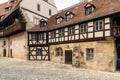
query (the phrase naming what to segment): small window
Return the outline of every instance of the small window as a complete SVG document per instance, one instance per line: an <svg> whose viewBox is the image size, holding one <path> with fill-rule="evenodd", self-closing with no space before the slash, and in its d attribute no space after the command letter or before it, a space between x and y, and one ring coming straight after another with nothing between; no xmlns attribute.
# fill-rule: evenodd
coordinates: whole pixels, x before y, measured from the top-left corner
<svg viewBox="0 0 120 80"><path fill-rule="evenodd" d="M56 21L58 25L61 21L61 20L59 17Z"/></svg>
<svg viewBox="0 0 120 80"><path fill-rule="evenodd" d="M44 40L44 34L42 33L40 34L38 34L38 40Z"/></svg>
<svg viewBox="0 0 120 80"><path fill-rule="evenodd" d="M102 30L104 25L103 22L103 20L98 20L97 22L96 20L94 25L96 32L98 30Z"/></svg>
<svg viewBox="0 0 120 80"><path fill-rule="evenodd" d="M75 26L69 27L69 31L68 29L69 35L73 35L75 32L75 27L73 27Z"/></svg>
<svg viewBox="0 0 120 80"><path fill-rule="evenodd" d="M6 45L6 41L4 41L3 43L4 47Z"/></svg>
<svg viewBox="0 0 120 80"><path fill-rule="evenodd" d="M87 3L85 7L85 14L86 16L92 14L94 11L96 7L92 4L88 3Z"/></svg>
<svg viewBox="0 0 120 80"><path fill-rule="evenodd" d="M63 37L64 35L64 29L60 29L59 32L59 37Z"/></svg>
<svg viewBox="0 0 120 80"><path fill-rule="evenodd" d="M52 31L51 33L51 37L52 39L55 38L55 31Z"/></svg>
<svg viewBox="0 0 120 80"><path fill-rule="evenodd" d="M94 49L87 49L87 60L92 60L94 56Z"/></svg>
<svg viewBox="0 0 120 80"><path fill-rule="evenodd" d="M75 15L71 12L67 12L66 15L66 21L68 21Z"/></svg>
<svg viewBox="0 0 120 80"><path fill-rule="evenodd" d="M43 0L46 2L48 2L48 0Z"/></svg>
<svg viewBox="0 0 120 80"><path fill-rule="evenodd" d="M40 11L40 4L37 4L37 10Z"/></svg>
<svg viewBox="0 0 120 80"><path fill-rule="evenodd" d="M6 7L5 9L5 13L6 12L10 10L10 7Z"/></svg>
<svg viewBox="0 0 120 80"><path fill-rule="evenodd" d="M42 49L38 48L36 50L36 55L37 55L41 56L42 54Z"/></svg>
<svg viewBox="0 0 120 80"><path fill-rule="evenodd" d="M37 41L37 37L35 33L31 34L31 40L35 41L36 39Z"/></svg>
<svg viewBox="0 0 120 80"><path fill-rule="evenodd" d="M40 26L43 27L47 25L47 22L43 19L41 19L40 22Z"/></svg>
<svg viewBox="0 0 120 80"><path fill-rule="evenodd" d="M86 7L85 15L89 15L92 14L93 10L92 12L92 7L88 7L87 9Z"/></svg>
<svg viewBox="0 0 120 80"><path fill-rule="evenodd" d="M52 14L52 10L50 8L49 10L49 14L51 17Z"/></svg>
<svg viewBox="0 0 120 80"><path fill-rule="evenodd" d="M56 56L63 56L63 52L62 48L57 48L56 51Z"/></svg>
<svg viewBox="0 0 120 80"><path fill-rule="evenodd" d="M39 23L39 18L35 17L33 17L33 23L36 25L40 24Z"/></svg>
<svg viewBox="0 0 120 80"><path fill-rule="evenodd" d="M86 32L87 30L87 24L81 24L80 27L80 33Z"/></svg>

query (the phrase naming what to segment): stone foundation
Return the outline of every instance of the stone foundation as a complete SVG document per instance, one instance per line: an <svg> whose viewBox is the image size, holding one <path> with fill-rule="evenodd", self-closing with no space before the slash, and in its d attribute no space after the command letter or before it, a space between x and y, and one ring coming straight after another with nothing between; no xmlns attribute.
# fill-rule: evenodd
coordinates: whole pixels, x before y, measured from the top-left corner
<svg viewBox="0 0 120 80"><path fill-rule="evenodd" d="M97 70L108 71L113 71L111 72L115 71L116 67L116 58L117 60L116 55L114 42L115 41L111 39L109 40L99 41L87 42L73 43L67 44L51 45L50 47L50 51L51 61L59 63L64 63L65 65L65 51L68 50L72 50L72 65L75 66L77 66L74 64L78 64L76 65L80 64L80 67L91 69ZM93 48L94 50L94 56L92 60L87 60L87 53L86 49L88 48ZM59 47L63 49L63 56L55 56L55 55L56 51L55 53L56 48L58 48Z"/></svg>

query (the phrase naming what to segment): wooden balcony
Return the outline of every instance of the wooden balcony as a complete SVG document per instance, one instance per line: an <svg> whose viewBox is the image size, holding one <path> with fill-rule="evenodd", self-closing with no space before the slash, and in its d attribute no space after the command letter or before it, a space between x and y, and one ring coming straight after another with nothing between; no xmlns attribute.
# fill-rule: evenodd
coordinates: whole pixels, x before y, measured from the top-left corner
<svg viewBox="0 0 120 80"><path fill-rule="evenodd" d="M112 27L112 35L115 36L120 36L120 26L116 26Z"/></svg>
<svg viewBox="0 0 120 80"><path fill-rule="evenodd" d="M26 30L26 25L25 27L26 24L22 22L18 22L6 28L3 34L5 35L3 36L8 36L13 35Z"/></svg>

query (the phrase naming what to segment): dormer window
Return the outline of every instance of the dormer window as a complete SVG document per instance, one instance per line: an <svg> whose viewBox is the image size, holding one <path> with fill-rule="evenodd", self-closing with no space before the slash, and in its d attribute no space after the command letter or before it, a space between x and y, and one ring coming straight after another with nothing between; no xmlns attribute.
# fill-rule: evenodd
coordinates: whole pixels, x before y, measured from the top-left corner
<svg viewBox="0 0 120 80"><path fill-rule="evenodd" d="M88 3L85 7L85 14L86 16L92 14L94 12L95 8L96 7L92 4Z"/></svg>
<svg viewBox="0 0 120 80"><path fill-rule="evenodd" d="M47 25L47 22L43 19L41 19L40 22L40 26L43 27Z"/></svg>
<svg viewBox="0 0 120 80"><path fill-rule="evenodd" d="M11 7L6 7L5 10L5 12L9 11Z"/></svg>
<svg viewBox="0 0 120 80"><path fill-rule="evenodd" d="M63 19L63 17L61 16L57 16L56 18L56 22L57 24L61 23L61 22Z"/></svg>
<svg viewBox="0 0 120 80"><path fill-rule="evenodd" d="M74 14L71 12L67 12L66 15L66 21L69 21L72 17L73 19Z"/></svg>

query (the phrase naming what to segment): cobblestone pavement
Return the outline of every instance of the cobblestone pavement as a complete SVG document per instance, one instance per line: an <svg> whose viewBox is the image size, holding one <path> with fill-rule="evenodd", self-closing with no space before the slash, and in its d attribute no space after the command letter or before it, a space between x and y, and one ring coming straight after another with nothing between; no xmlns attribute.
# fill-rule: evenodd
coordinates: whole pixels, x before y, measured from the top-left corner
<svg viewBox="0 0 120 80"><path fill-rule="evenodd" d="M109 72L105 72L99 71L91 70L80 68L73 68L72 66L68 65L55 63L51 62L43 61L29 61L17 59L0 58L0 80L120 80L120 73L119 71L114 73Z"/></svg>

